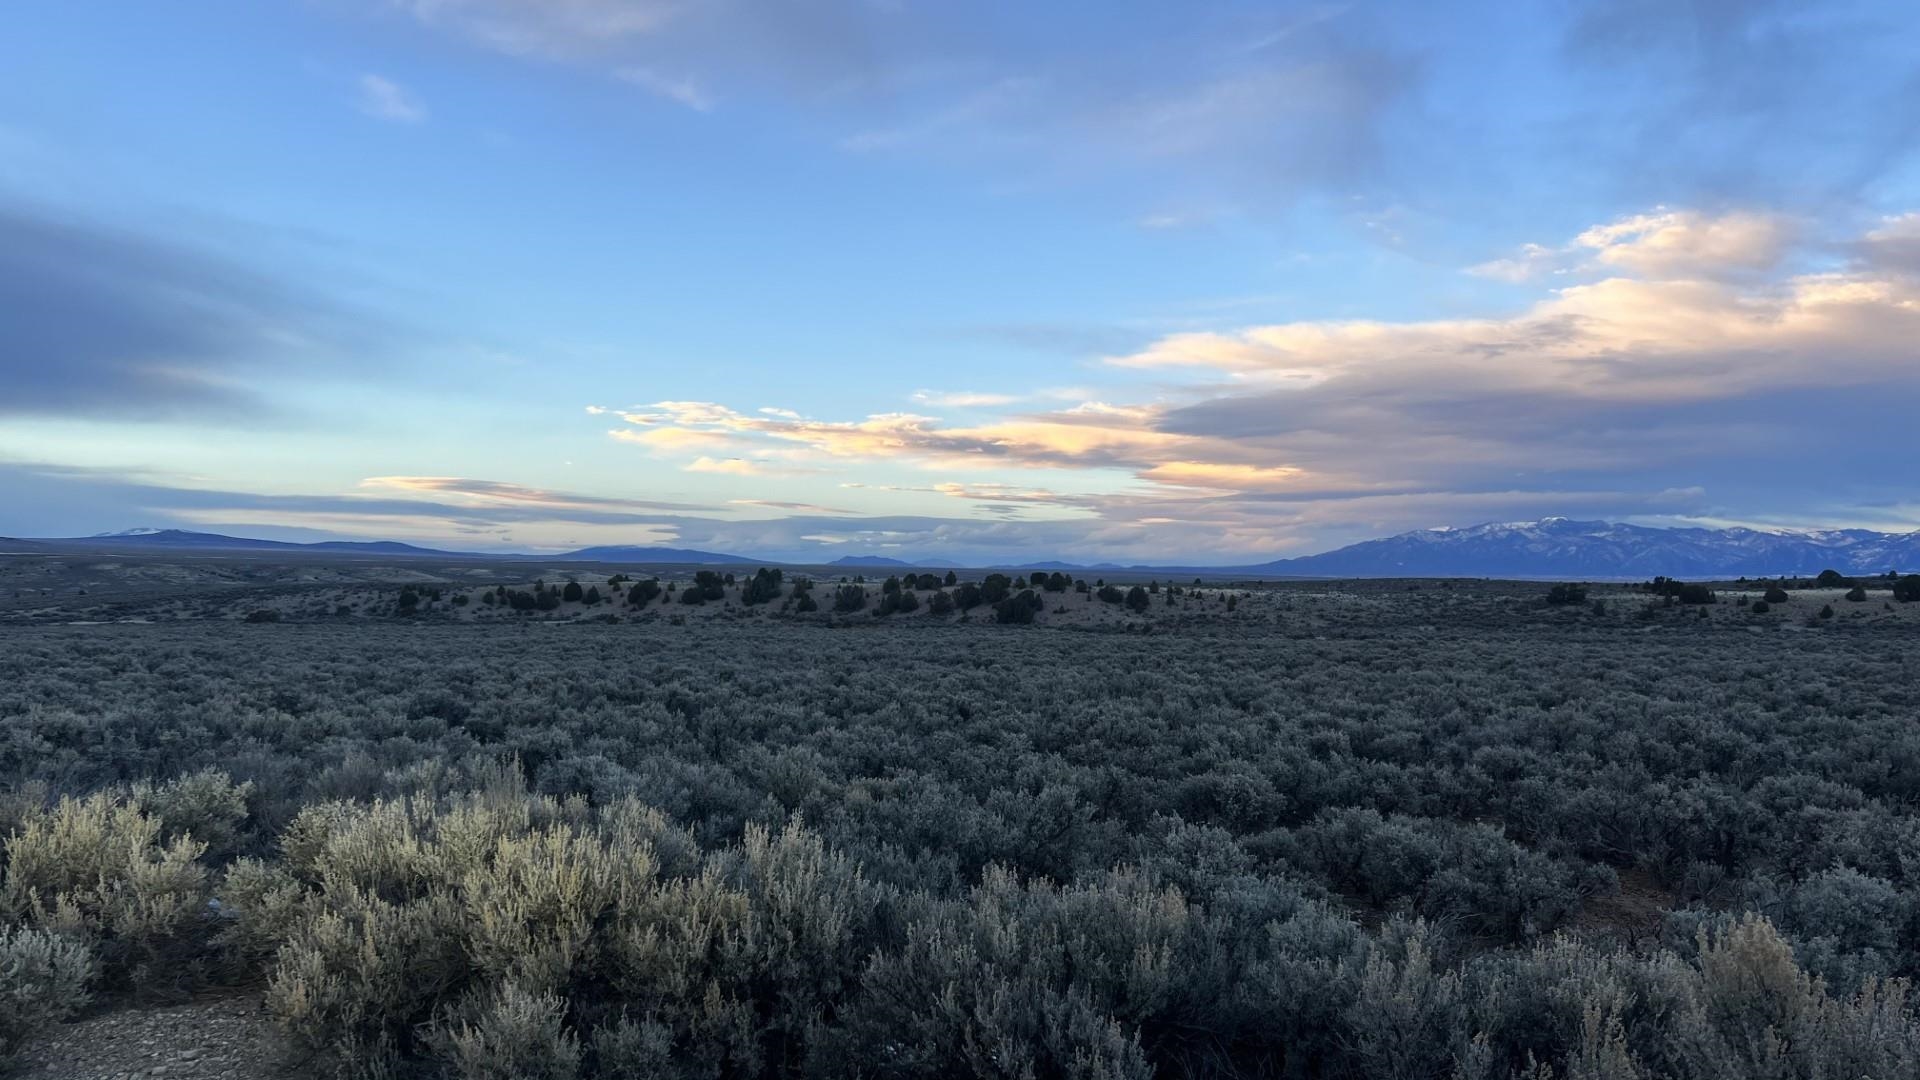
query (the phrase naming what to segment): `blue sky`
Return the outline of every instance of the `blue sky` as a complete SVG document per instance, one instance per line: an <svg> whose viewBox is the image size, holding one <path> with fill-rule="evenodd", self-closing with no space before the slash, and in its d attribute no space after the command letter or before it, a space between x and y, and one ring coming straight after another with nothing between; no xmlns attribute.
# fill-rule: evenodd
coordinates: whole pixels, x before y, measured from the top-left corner
<svg viewBox="0 0 1920 1080"><path fill-rule="evenodd" d="M1793 527L1920 527L1909 422L1920 376L1920 17L1898 4L1659 3L954 5L868 0L752 4L705 0L331 0L75 5L27 0L0 46L0 535L68 535L145 525L280 536L390 537L475 549L660 542L798 559L864 552L956 561L1042 557L1239 562L1305 553L1404 528L1555 515Z"/></svg>

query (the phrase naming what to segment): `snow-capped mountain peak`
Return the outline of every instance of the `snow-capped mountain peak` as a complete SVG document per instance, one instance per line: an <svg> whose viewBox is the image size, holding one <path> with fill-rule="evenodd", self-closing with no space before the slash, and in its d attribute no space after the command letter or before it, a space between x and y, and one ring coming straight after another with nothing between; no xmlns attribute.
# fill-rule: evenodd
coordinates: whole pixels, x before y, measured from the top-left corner
<svg viewBox="0 0 1920 1080"><path fill-rule="evenodd" d="M1536 521L1497 522L1464 527L1425 529L1352 545L1327 553L1265 564L1260 569L1279 573L1346 576L1481 576L1636 579L1655 576L1706 577L1813 575L1829 567L1849 576L1920 570L1920 533L1881 533L1864 530L1766 531L1750 528L1662 528L1550 516Z"/></svg>

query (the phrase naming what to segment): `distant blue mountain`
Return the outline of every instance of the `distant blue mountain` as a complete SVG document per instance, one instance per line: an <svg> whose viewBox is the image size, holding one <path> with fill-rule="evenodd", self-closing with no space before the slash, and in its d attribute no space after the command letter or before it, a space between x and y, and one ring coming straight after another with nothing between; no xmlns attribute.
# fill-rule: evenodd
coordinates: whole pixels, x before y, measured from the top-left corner
<svg viewBox="0 0 1920 1080"><path fill-rule="evenodd" d="M421 547L394 541L329 541L306 543L237 537L175 529L150 529L142 528L78 538L48 540L41 543L95 547L193 549L216 551L273 551L426 556L444 556L465 554Z"/></svg>
<svg viewBox="0 0 1920 1080"><path fill-rule="evenodd" d="M729 554L687 549L617 545L589 547L558 555L541 557L549 560L598 562L628 564L753 565L766 565L765 561Z"/></svg>
<svg viewBox="0 0 1920 1080"><path fill-rule="evenodd" d="M1047 560L1000 564L1011 572L1048 571L1251 577L1485 577L1631 580L1660 575L1701 578L1813 575L1830 568L1855 577L1894 571L1920 572L1920 533L1886 533L1856 529L1801 532L1766 531L1751 529L1660 528L1550 517L1543 520L1421 530L1359 543L1324 553L1243 566L1077 564ZM90 537L49 540L0 540L0 547L15 550L181 550L504 559L668 565L780 565L783 561L690 549L638 546L596 546L556 555L451 552L391 541L294 543L170 529L139 529ZM917 563L876 555L849 555L824 565L843 568L905 570L944 569L952 563Z"/></svg>
<svg viewBox="0 0 1920 1080"><path fill-rule="evenodd" d="M900 560L886 557L868 555L864 556L846 556L823 565L835 567L874 568L907 568L918 569L920 565Z"/></svg>
<svg viewBox="0 0 1920 1080"><path fill-rule="evenodd" d="M1600 579L1642 579L1657 576L1716 578L1743 576L1812 575L1829 568L1851 575L1920 570L1920 533L1889 534L1864 530L1777 532L1750 529L1659 528L1549 517L1543 520L1424 530L1363 542L1325 553L1270 562L1238 569L1275 575L1353 577L1447 576Z"/></svg>

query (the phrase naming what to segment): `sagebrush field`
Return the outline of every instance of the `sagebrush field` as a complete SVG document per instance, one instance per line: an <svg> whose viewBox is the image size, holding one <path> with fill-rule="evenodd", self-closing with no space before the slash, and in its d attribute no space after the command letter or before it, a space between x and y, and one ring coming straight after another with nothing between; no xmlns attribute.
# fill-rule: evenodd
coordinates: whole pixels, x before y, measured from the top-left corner
<svg viewBox="0 0 1920 1080"><path fill-rule="evenodd" d="M1000 626L993 618L765 617L460 618L447 594L402 616L390 586L339 616L337 603L209 602L219 621L80 626L27 620L0 627L0 778L7 782L3 956L8 1043L84 998L133 1006L221 985L254 985L291 1035L345 1074L469 1077L1461 1077L1887 1078L1920 1076L1920 1017L1906 984L1920 968L1920 623L1879 591L1860 604L1808 592L1758 615L1723 591L1709 616L1629 588L1595 589L1600 605L1547 606L1544 585L1433 583L1284 586L1154 605L1112 620ZM266 605L287 613L278 623L233 621Z"/></svg>

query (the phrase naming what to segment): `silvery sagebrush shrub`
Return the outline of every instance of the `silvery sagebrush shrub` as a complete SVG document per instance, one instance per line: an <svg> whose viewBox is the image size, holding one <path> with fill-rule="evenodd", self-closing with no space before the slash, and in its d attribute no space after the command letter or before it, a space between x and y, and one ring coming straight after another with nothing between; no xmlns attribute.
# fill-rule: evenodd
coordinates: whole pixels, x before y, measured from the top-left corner
<svg viewBox="0 0 1920 1080"><path fill-rule="evenodd" d="M756 1032L747 944L750 928L748 896L724 882L717 864L694 878L670 878L624 898L609 935L606 972L621 1000L641 1018L610 1037L619 1049L607 1051L625 1059L654 1054L662 1046L716 1071L727 1064L740 1065L755 1059Z"/></svg>
<svg viewBox="0 0 1920 1080"><path fill-rule="evenodd" d="M342 1058L398 1058L414 1050L417 1026L431 1017L434 1006L466 979L469 964L461 948L462 913L455 898L441 892L398 904L350 885L328 894L322 909L295 927L278 951L266 991L266 1005L293 1038L315 1049L337 1051Z"/></svg>
<svg viewBox="0 0 1920 1080"><path fill-rule="evenodd" d="M1177 1013L1185 995L1176 983L1197 915L1176 890L1160 887L1136 871L1119 870L1092 883L1062 888L1044 880L1024 882L1005 867L990 867L966 901L922 902L908 912L903 945L874 955L865 972L842 1053L849 1069L867 1066L886 1076L943 1076L961 1063L982 1076L1058 1075L1092 1077L1141 1077L1153 1074L1138 1034Z"/></svg>
<svg viewBox="0 0 1920 1080"><path fill-rule="evenodd" d="M599 837L556 824L521 835L498 835L491 850L473 857L457 887L466 909L466 946L469 957L482 976L510 980L532 991L549 993L567 987L576 974L595 962L601 923L618 901L652 887L655 867L646 847L611 848Z"/></svg>
<svg viewBox="0 0 1920 1080"><path fill-rule="evenodd" d="M730 862L728 878L747 898L747 923L742 948L754 998L759 1004L763 1022L778 1045L795 1050L804 1045L808 1029L822 1021L833 1004L851 993L870 950L869 932L885 897L884 890L866 881L857 865L843 854L829 851L822 840L795 821L776 832L758 825L747 827L740 850ZM776 1047L775 1056L786 1057L791 1050Z"/></svg>
<svg viewBox="0 0 1920 1080"><path fill-rule="evenodd" d="M94 941L102 994L185 969L203 952L235 971L268 970L270 996L360 1075L433 1073L453 1065L435 1032L480 1019L513 985L577 1040L583 1076L1069 1075L1363 1077L1380 1067L1480 1079L1911 1076L1920 845L1920 744L1906 638L1847 618L1804 641L1807 663L1781 664L1772 638L1628 618L1547 624L1475 585L1410 597L1277 595L1275 633L1032 634L900 622L863 634L754 624L384 631L376 618L239 644L206 628L11 627L0 679L0 836L37 832L0 891L31 929ZM44 857L57 798L166 775L130 801L160 829L136 845L154 863L185 832L224 867L156 963L136 956L105 912L155 883L142 871L50 875ZM1630 867L1642 905L1671 911L1662 940L1620 948L1590 901ZM1406 945L1407 914L1426 918L1424 977ZM1434 1040L1429 1054L1383 1028L1383 1016ZM783 824L797 807L811 825L780 853ZM252 781L231 845L215 833ZM1778 928L1735 932L1750 910ZM523 768L550 798L528 799Z"/></svg>
<svg viewBox="0 0 1920 1080"><path fill-rule="evenodd" d="M1821 980L1800 969L1788 943L1766 918L1749 912L1719 932L1700 930L1695 990L1672 1030L1684 1076L1730 1080L1736 1077L1770 1080L1920 1075L1920 1022L1908 1004L1909 986L1905 981L1868 978L1854 995L1833 997Z"/></svg>
<svg viewBox="0 0 1920 1080"><path fill-rule="evenodd" d="M430 1039L459 1080L572 1080L579 1075L582 1054L578 1037L565 1026L566 1001L552 992L533 992L509 981L455 1008L435 1030Z"/></svg>
<svg viewBox="0 0 1920 1080"><path fill-rule="evenodd" d="M226 772L210 767L155 785L146 782L134 786L131 801L143 811L160 819L164 839L189 836L205 845L205 856L215 860L223 859L236 852L249 817L248 802L253 790L252 782L234 783Z"/></svg>
<svg viewBox="0 0 1920 1080"><path fill-rule="evenodd" d="M219 925L211 940L233 972L250 973L264 968L296 929L316 912L318 898L280 865L243 857L228 866L219 878L213 903Z"/></svg>
<svg viewBox="0 0 1920 1080"><path fill-rule="evenodd" d="M1389 927L1389 939L1373 950L1354 977L1356 992L1345 1019L1353 1054L1364 1076L1381 1080L1420 1080L1442 1076L1462 1048L1455 1044L1463 1040L1457 1016L1464 997L1463 981L1458 973L1436 965L1426 925L1418 921Z"/></svg>
<svg viewBox="0 0 1920 1080"><path fill-rule="evenodd" d="M84 943L66 934L20 925L0 926L0 1066L4 1066L25 1039L46 1026L67 1019L89 1002L88 984L94 972L93 958Z"/></svg>
<svg viewBox="0 0 1920 1080"><path fill-rule="evenodd" d="M12 918L36 926L76 934L92 942L106 975L115 980L132 979L144 989L159 989L164 982L191 981L190 968L198 961L200 940L209 928L206 870L197 862L205 846L185 835L162 841L162 821L140 810L123 794L100 792L83 799L63 798L51 807L30 812L5 843L6 869L0 904Z"/></svg>

